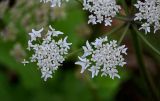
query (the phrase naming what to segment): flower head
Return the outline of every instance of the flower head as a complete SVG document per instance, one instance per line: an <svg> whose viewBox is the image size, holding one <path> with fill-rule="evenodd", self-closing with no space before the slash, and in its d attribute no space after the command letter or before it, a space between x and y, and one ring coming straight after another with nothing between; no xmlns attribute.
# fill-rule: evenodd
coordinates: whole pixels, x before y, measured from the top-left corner
<svg viewBox="0 0 160 101"><path fill-rule="evenodd" d="M57 41L56 41L59 37L59 35L63 34L63 33L59 31L55 31L51 26L48 27L50 28L45 36L41 34L43 30L44 29L40 29L39 31L32 30L32 33L29 33L31 40L28 41L28 50L34 52L30 58L31 59L30 62L37 62L37 64L42 73L42 78L44 78L45 82L48 78L52 78L52 73L54 73L63 62L65 60L64 56L69 53L68 52L68 51L70 48L71 43L67 43L67 37L63 38L65 39L60 39ZM24 63L26 63L25 61Z"/></svg>
<svg viewBox="0 0 160 101"><path fill-rule="evenodd" d="M64 0L40 0L40 2L44 2L45 3L50 2L51 3L51 7L55 7L56 6L61 7L62 1ZM65 0L67 2L70 0Z"/></svg>
<svg viewBox="0 0 160 101"><path fill-rule="evenodd" d="M84 0L83 4L84 8L82 9L87 10L92 14L89 16L89 20L88 23L90 23L95 24L104 22L106 27L107 26L109 26L107 25L111 26L111 22L112 22L111 18L115 16L117 16L115 15L119 12L120 6L118 5L116 5L116 1L114 0Z"/></svg>
<svg viewBox="0 0 160 101"><path fill-rule="evenodd" d="M135 7L139 10L139 12L135 14L135 19L133 20L143 21L145 22L141 25L140 30L142 29L145 30L145 33L151 32L150 31L152 24L154 27L154 33L158 30L160 29L160 0L145 0L144 2L138 1L136 5L135 3Z"/></svg>
<svg viewBox="0 0 160 101"><path fill-rule="evenodd" d="M128 49L124 46L126 45L118 46L117 41L114 40L109 42L106 36L105 38L104 38L98 38L93 42L90 45L88 41L86 42L86 46L83 46L84 53L80 58L79 56L79 61L78 61L74 64L77 64L81 66L82 67L81 72L82 74L87 68L91 73L92 71L92 78L96 76L101 72L101 76L105 76L109 75L110 77L110 78L114 79L114 77L116 77L120 78L120 75L119 77L117 67L120 66L122 67L127 63L124 61L123 54L127 55L126 50Z"/></svg>

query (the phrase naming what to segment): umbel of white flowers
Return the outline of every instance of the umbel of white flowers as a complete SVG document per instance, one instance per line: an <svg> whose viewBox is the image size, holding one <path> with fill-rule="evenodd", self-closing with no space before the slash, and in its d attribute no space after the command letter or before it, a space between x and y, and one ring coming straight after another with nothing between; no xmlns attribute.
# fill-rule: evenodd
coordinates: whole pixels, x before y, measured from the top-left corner
<svg viewBox="0 0 160 101"><path fill-rule="evenodd" d="M154 27L154 33L158 30L160 29L160 0L145 0L144 2L138 1L136 5L135 3L135 7L140 11L134 15L136 16L134 20L143 21L145 22L141 25L140 30L142 29L145 30L145 33L150 32L152 24Z"/></svg>
<svg viewBox="0 0 160 101"><path fill-rule="evenodd" d="M94 43L93 41L90 45L88 41L86 42L86 46L83 46L84 53L80 58L79 56L79 61L78 61L74 64L80 65L82 67L81 72L82 74L87 68L91 73L92 71L92 78L96 76L101 72L101 76L105 76L109 75L110 77L110 78L114 79L116 77L120 78L119 74L118 73L117 67L120 66L122 67L127 63L124 61L123 54L127 55L125 45L119 46L118 47L117 41L113 40L114 41L108 41L107 37L104 38L97 38Z"/></svg>
<svg viewBox="0 0 160 101"><path fill-rule="evenodd" d="M84 8L82 9L87 10L92 14L90 16L89 14L89 19L88 23L90 23L95 24L104 22L105 24L105 26L109 26L107 25L111 26L112 20L111 18L115 16L116 16L116 15L119 11L120 7L121 8L119 5L116 5L116 1L114 0L83 0L83 4Z"/></svg>
<svg viewBox="0 0 160 101"><path fill-rule="evenodd" d="M40 0L40 2L44 2L45 3L50 2L51 3L51 7L55 7L56 6L61 7L62 3L62 1L64 1L68 2L70 0Z"/></svg>
<svg viewBox="0 0 160 101"><path fill-rule="evenodd" d="M56 43L55 39L57 40L59 37L59 35L63 34L63 33L59 31L55 31L51 26L48 27L50 28L47 33L48 34L43 35L41 34L43 30L43 28L37 31L33 29L32 30L31 34L30 32L29 34L31 38L28 42L28 48L26 48L30 51L33 51L33 53L31 57L30 58L30 62L36 62L38 66L41 71L42 75L41 78L45 78L44 79L45 82L48 78L52 78L52 73L54 73L63 62L65 60L64 56L69 53L68 52L68 51L70 48L71 43L67 43L67 37L63 38L65 39L59 39ZM24 64L29 63L28 61L23 61Z"/></svg>

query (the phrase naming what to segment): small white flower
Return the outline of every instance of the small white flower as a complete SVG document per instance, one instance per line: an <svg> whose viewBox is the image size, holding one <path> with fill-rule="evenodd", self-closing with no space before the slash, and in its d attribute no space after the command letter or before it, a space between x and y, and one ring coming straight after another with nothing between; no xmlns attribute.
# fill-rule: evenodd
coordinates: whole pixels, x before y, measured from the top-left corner
<svg viewBox="0 0 160 101"><path fill-rule="evenodd" d="M81 65L82 69L81 68L81 73L83 73L84 72L86 68L90 66L90 63L88 59L84 58L84 59L80 57L78 57L80 61L79 61L74 64Z"/></svg>
<svg viewBox="0 0 160 101"><path fill-rule="evenodd" d="M127 55L126 50L127 52L127 48L125 48L125 45L119 46L118 47L117 41L113 40L114 41L108 41L107 37L104 38L97 38L93 43L92 41L91 46L87 40L86 45L87 46L83 46L84 53L80 58L79 56L79 61L78 61L74 64L77 64L81 66L82 67L81 72L82 74L87 68L91 73L92 71L92 78L96 76L101 72L102 77L103 76L105 76L109 75L110 77L110 78L114 79L115 77L120 78L120 75L119 77L117 67L120 66L122 67L127 63L124 61L123 54Z"/></svg>
<svg viewBox="0 0 160 101"><path fill-rule="evenodd" d="M67 43L67 37L66 37L63 39L59 39L59 35L63 34L63 33L59 31L55 31L50 25L49 28L49 29L46 35L43 36L45 37L42 37L41 32L43 31L42 29L38 31L32 30L32 33L29 33L31 40L28 41L28 48L26 48L30 51L33 51L33 53L31 57L29 58L31 59L30 62L37 62L37 64L39 68L41 70L42 76L40 77L44 78L44 82L45 81L49 78L52 78L52 73L54 73L63 62L65 60L64 56L69 53L68 52L70 48L71 43ZM25 61L22 63L30 63ZM36 38L39 37L39 39ZM56 38L57 42L55 40Z"/></svg>
<svg viewBox="0 0 160 101"><path fill-rule="evenodd" d="M54 30L50 24L49 26L50 30L48 30L48 34L51 36L56 36L64 34L64 33L59 31L55 31L55 28Z"/></svg>
<svg viewBox="0 0 160 101"><path fill-rule="evenodd" d="M42 74L41 78L44 78L44 81L47 81L48 78L52 78L52 71L49 70L49 68L42 68L41 70Z"/></svg>
<svg viewBox="0 0 160 101"><path fill-rule="evenodd" d="M101 76L107 76L109 73L110 78L114 79L114 77L120 78L120 75L119 77L117 69L113 68L105 68L101 70L103 71L103 72Z"/></svg>
<svg viewBox="0 0 160 101"><path fill-rule="evenodd" d="M37 31L33 29L32 28L32 32L28 34L31 36L31 41L35 41L37 37L38 38L39 37L40 38L41 37L41 33L43 30L43 28L41 28L41 29Z"/></svg>
<svg viewBox="0 0 160 101"><path fill-rule="evenodd" d="M23 65L24 63L24 66L30 62L28 61L25 60L25 58L22 62Z"/></svg>
<svg viewBox="0 0 160 101"><path fill-rule="evenodd" d="M94 76L97 76L99 72L100 67L94 66L93 66L89 69L88 70L92 72L92 78L94 78Z"/></svg>
<svg viewBox="0 0 160 101"><path fill-rule="evenodd" d="M89 16L88 24L89 23L95 24L104 22L106 27L107 26L109 25L110 27L112 22L111 18L116 16L117 13L119 13L120 7L119 5L116 5L116 1L114 0L83 0L83 4L84 8L82 9L87 10L92 14L90 15Z"/></svg>
<svg viewBox="0 0 160 101"><path fill-rule="evenodd" d="M86 44L87 45L82 47L84 51L84 53L83 57L85 57L91 54L93 50L88 41L87 40Z"/></svg>
<svg viewBox="0 0 160 101"><path fill-rule="evenodd" d="M89 18L88 24L91 23L94 25L97 24L96 17L92 15L90 15Z"/></svg>
<svg viewBox="0 0 160 101"><path fill-rule="evenodd" d="M144 2L138 1L136 5L135 3L135 7L139 10L139 12L135 14L135 16L134 20L143 21L144 21L144 22L139 29L141 30L141 29L145 30L146 35L149 31L150 33L151 26L154 26L154 33L156 33L156 31L160 29L160 22L159 24L160 20L160 0L145 0Z"/></svg>
<svg viewBox="0 0 160 101"><path fill-rule="evenodd" d="M44 2L45 3L50 2L51 3L51 7L55 7L56 6L61 7L63 1L69 2L68 1L70 0L40 0L40 2Z"/></svg>
<svg viewBox="0 0 160 101"><path fill-rule="evenodd" d="M93 41L92 44L93 46L94 44L94 47L98 48L102 47L102 43L105 41L101 38L97 38L94 43ZM90 47L91 47L91 46L90 45Z"/></svg>
<svg viewBox="0 0 160 101"><path fill-rule="evenodd" d="M150 25L147 23L145 23L141 25L141 29L140 27L139 30L144 29L145 31L145 33L150 32Z"/></svg>

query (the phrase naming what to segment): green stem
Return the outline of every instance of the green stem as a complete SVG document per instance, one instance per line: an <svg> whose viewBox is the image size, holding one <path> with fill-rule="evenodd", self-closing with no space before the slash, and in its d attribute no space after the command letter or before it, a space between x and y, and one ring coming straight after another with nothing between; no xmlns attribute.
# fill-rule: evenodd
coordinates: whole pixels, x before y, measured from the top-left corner
<svg viewBox="0 0 160 101"><path fill-rule="evenodd" d="M155 48L146 38L142 35L143 34L139 32L135 26L133 26L134 29L137 34L149 47L159 55L160 55L160 51Z"/></svg>
<svg viewBox="0 0 160 101"><path fill-rule="evenodd" d="M128 15L129 14L128 7L126 3L126 0L122 0L122 4L124 9L125 9L125 13Z"/></svg>
<svg viewBox="0 0 160 101"><path fill-rule="evenodd" d="M134 45L137 59L138 65L139 63L140 71L143 77L146 82L147 86L150 91L152 95L154 100L156 101L160 101L159 95L156 89L156 87L148 71L147 72L147 68L145 66L143 59L142 49L141 49L139 41L137 34L136 35L134 31L132 34L133 40Z"/></svg>
<svg viewBox="0 0 160 101"><path fill-rule="evenodd" d="M127 25L125 28L123 33L118 42L119 46L120 45L124 38L127 32L130 25L130 23L128 24Z"/></svg>
<svg viewBox="0 0 160 101"><path fill-rule="evenodd" d="M103 35L102 37L105 37L107 35L108 36L122 28L124 25L125 24L122 24L114 28L110 31Z"/></svg>
<svg viewBox="0 0 160 101"><path fill-rule="evenodd" d="M81 49L83 48L79 49L67 55L66 58L68 58L76 54L77 53L81 52L83 49Z"/></svg>
<svg viewBox="0 0 160 101"><path fill-rule="evenodd" d="M118 15L114 17L115 19L120 20L126 22L130 22L134 20L133 18L125 16Z"/></svg>
<svg viewBox="0 0 160 101"><path fill-rule="evenodd" d="M134 23L138 25L141 25L141 22L137 21L134 21L134 17L126 16L116 15L118 16L116 16L113 18L124 22L129 22Z"/></svg>

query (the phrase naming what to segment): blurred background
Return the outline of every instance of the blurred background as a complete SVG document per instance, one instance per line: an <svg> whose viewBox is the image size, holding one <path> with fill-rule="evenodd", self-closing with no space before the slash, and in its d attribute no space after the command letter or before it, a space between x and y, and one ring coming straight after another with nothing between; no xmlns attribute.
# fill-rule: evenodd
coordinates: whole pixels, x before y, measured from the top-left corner
<svg viewBox="0 0 160 101"><path fill-rule="evenodd" d="M45 4L39 2L39 0L0 0L0 101L154 101L154 96L148 87L146 82L141 73L139 64L137 62L137 58L135 52L131 34L133 32L129 29L121 44L125 44L128 48L128 55L125 57L128 65L119 68L120 79L116 78L113 80L108 77L103 77L99 76L92 79L91 77L91 73L86 71L84 74L80 74L81 67L74 64L75 61L77 61L77 56L82 55L82 52L77 52L85 43L86 40L93 41L97 37L108 35L109 39L114 39L119 40L124 31L126 25L126 21L114 18L113 21L112 27L105 27L104 24L93 25L87 24L88 16L88 12L82 10L82 4L75 0L71 0L67 3L63 3L62 7L60 9L59 7L51 8L49 3ZM37 68L36 64L29 64L24 67L21 61L25 58L29 57L29 52L26 50L29 37L28 34L32 28L39 30L43 26L46 30L50 24L57 30L64 32L68 37L69 42L73 43L70 53L75 53L70 55L59 69L53 75L53 79L48 79L45 83L41 77L41 73ZM146 69L149 72L158 93L160 90L160 56L157 54L140 39L140 45L142 48L143 56ZM156 34L142 34L156 49L160 51L160 35L158 31ZM118 0L119 5L125 1L129 8L131 4L130 0ZM126 16L123 5L120 14Z"/></svg>

